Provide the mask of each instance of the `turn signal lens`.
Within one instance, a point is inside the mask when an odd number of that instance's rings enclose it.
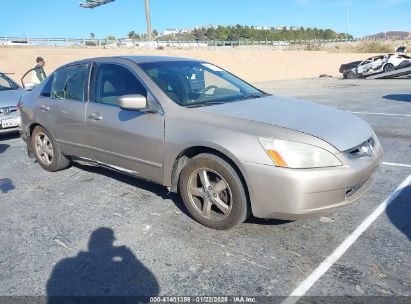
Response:
[[[274,161],[277,166],[282,167],[288,167],[287,163],[286,163],[278,152],[274,150],[267,150],[268,153]]]

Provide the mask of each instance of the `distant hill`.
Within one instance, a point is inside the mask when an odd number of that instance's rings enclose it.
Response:
[[[386,32],[382,32],[377,34],[365,36],[364,38],[369,39],[400,39],[398,40],[407,39],[411,39],[411,32],[399,31],[390,31]]]

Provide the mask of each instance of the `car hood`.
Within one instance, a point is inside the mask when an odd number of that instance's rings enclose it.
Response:
[[[362,143],[373,135],[373,131],[369,125],[362,119],[348,112],[334,108],[306,101],[276,96],[268,96],[255,99],[251,99],[217,105],[198,108],[198,110],[216,114],[235,118],[244,119],[290,129],[317,137],[329,143],[339,150],[344,151],[354,147]]]
[[[14,90],[8,90],[0,91],[0,107],[5,107],[16,106],[21,97],[24,92],[24,90],[22,89],[18,89]]]

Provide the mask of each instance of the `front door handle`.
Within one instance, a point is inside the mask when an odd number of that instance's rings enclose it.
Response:
[[[40,106],[40,110],[43,111],[49,111],[50,109],[50,107],[44,104]]]
[[[89,115],[88,114],[88,118],[95,121],[101,120],[104,118],[98,113],[93,113]]]

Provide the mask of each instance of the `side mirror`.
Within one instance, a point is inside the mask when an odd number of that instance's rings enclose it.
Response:
[[[124,95],[119,97],[117,103],[120,108],[127,110],[142,110],[147,109],[148,104],[147,103],[147,98],[142,95],[138,94],[133,94],[131,95]]]

